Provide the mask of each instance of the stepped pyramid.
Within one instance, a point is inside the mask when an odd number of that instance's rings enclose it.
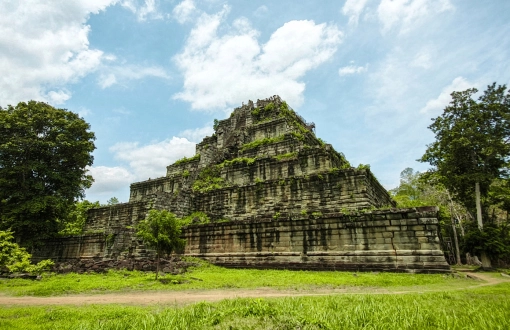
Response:
[[[214,221],[223,220],[247,220],[263,216],[268,217],[292,216],[292,214],[307,214],[348,211],[374,207],[391,206],[393,202],[388,194],[367,168],[352,168],[343,155],[315,136],[313,123],[309,124],[276,95],[266,100],[258,100],[255,104],[251,101],[233,111],[229,118],[218,122],[215,126],[215,133],[196,145],[196,156],[183,159],[167,167],[167,177],[131,184],[130,202],[149,201],[158,209],[168,209],[180,216],[185,216],[194,211],[203,211]]]
[[[181,218],[201,211],[209,217],[210,223],[192,223],[183,229],[183,236],[187,242],[184,253],[230,267],[313,269],[385,270],[419,272],[442,272],[450,270],[439,245],[437,207],[397,209],[389,194],[377,181],[367,166],[352,167],[343,155],[314,135],[314,123],[308,123],[276,95],[268,99],[249,102],[234,110],[229,118],[215,123],[215,133],[196,145],[196,156],[184,158],[167,167],[167,176],[131,184],[130,202],[90,210],[83,235],[49,243],[38,255],[59,260],[82,258],[129,260],[138,260],[151,257],[154,253],[144,247],[142,242],[136,238],[135,229],[139,221],[145,218],[150,209],[169,210]]]

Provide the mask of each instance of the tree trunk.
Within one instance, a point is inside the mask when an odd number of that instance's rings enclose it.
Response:
[[[452,213],[451,215],[451,219],[453,234],[454,238],[454,242],[456,251],[456,264],[458,265],[462,265],[460,257],[460,252],[458,240],[457,235],[457,233],[455,221]]]
[[[460,257],[460,252],[457,234],[456,226],[454,218],[454,208],[453,201],[448,190],[446,189],[447,194],[450,206],[450,212],[452,227],[454,237],[454,241],[456,252],[456,264],[458,265],[462,265]]]
[[[479,181],[476,181],[475,184],[475,190],[477,218],[478,226],[480,230],[483,230],[482,214],[480,196],[480,186]]]
[[[156,280],[158,279],[159,271],[160,255],[159,257],[160,253],[161,252],[157,251],[156,262]]]
[[[477,214],[477,218],[478,226],[481,232],[483,229],[482,212],[481,208],[480,193],[480,186],[479,181],[476,181],[475,184],[476,204]],[[487,269],[491,268],[491,261],[490,259],[485,252],[486,251],[482,251],[481,256],[482,268]]]

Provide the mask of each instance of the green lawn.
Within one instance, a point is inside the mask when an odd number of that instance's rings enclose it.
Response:
[[[62,307],[47,306],[39,307],[9,307],[0,309],[0,329],[7,329],[360,329],[510,329],[510,282],[499,285],[460,291],[421,294],[353,295],[268,299],[239,299],[227,300],[217,303],[200,303],[184,307],[161,306],[139,307],[112,305],[96,305],[77,307],[66,306]]]
[[[162,281],[154,281],[154,273],[146,273],[134,271],[111,271],[105,274],[68,274],[64,275],[46,274],[41,281],[21,280],[0,280],[0,293],[18,296],[24,295],[43,296],[88,293],[100,293],[116,291],[163,290],[223,289],[228,288],[248,288],[269,287],[283,289],[299,289],[362,287],[379,287],[403,290],[407,288],[421,286],[425,289],[433,289],[463,287],[473,282],[472,280],[456,279],[449,275],[435,274],[359,273],[325,271],[327,272],[309,271],[268,270],[240,269],[227,269],[201,262],[200,265],[181,275],[167,275],[162,277]]]

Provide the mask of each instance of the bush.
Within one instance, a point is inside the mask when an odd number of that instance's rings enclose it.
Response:
[[[510,227],[507,225],[496,226],[495,224],[487,223],[481,232],[476,225],[476,224],[467,230],[466,234],[463,241],[463,248],[464,252],[469,252],[472,254],[479,255],[482,251],[486,252],[489,257],[494,260],[501,259],[506,261],[510,261]]]
[[[19,245],[12,241],[13,239],[13,233],[10,231],[0,231],[0,270],[4,271],[6,270],[11,273],[18,272],[25,272],[38,274],[45,270],[49,270],[54,263],[50,260],[44,260],[35,265],[31,264],[30,260],[32,255],[28,253],[25,248],[21,248]]]

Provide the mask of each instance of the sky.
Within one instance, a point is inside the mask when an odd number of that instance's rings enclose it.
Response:
[[[127,203],[130,183],[164,176],[168,165],[183,157],[194,155],[196,143],[211,133],[214,119],[223,119],[244,102],[279,95],[306,120],[316,124],[316,135],[344,154],[352,165],[367,164],[383,186],[390,190],[398,185],[400,172],[407,167],[420,171],[428,170],[429,165],[417,162],[435,137],[428,127],[450,101],[450,93],[474,87],[482,91],[491,83],[510,84],[510,0],[354,0],[341,1],[185,0],[1,0],[0,8],[0,107],[34,99],[78,113],[89,123],[96,136],[93,165],[88,169],[96,181],[86,192],[86,199],[104,203],[113,196]]]

